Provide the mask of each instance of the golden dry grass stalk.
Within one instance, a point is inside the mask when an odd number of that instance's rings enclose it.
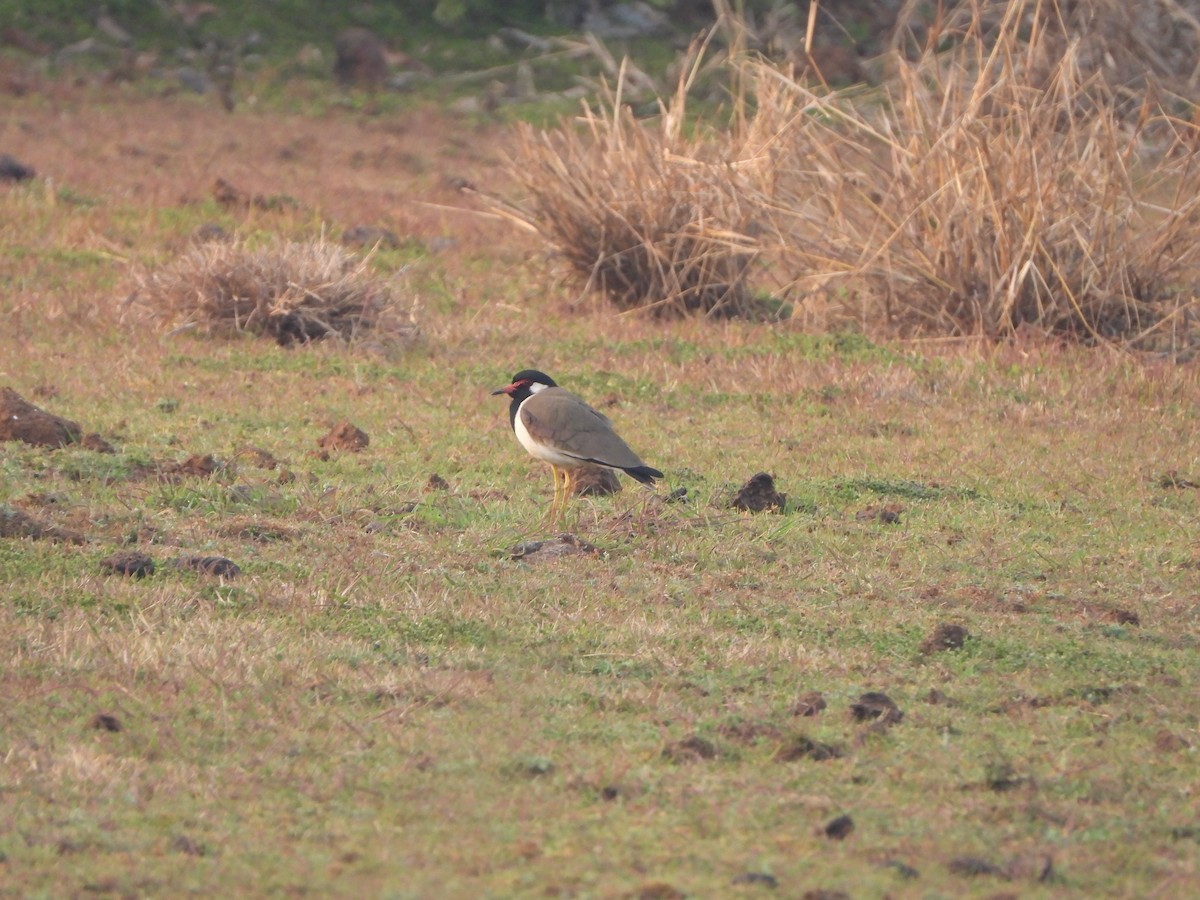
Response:
[[[1136,122],[1124,122],[1100,74],[1081,75],[1074,42],[1063,47],[1051,25],[1059,22],[1056,3],[1013,3],[993,34],[976,17],[945,54],[929,50],[913,63],[897,59],[895,77],[880,94],[840,92],[818,96],[763,64],[754,66],[760,127],[778,135],[779,181],[775,217],[794,239],[787,243],[786,264],[814,283],[838,285],[858,302],[864,320],[910,333],[1003,336],[1024,325],[1088,340],[1111,339],[1155,344],[1177,343],[1190,320],[1200,268],[1200,181],[1194,125],[1169,117],[1147,100]]]
[[[283,345],[333,338],[351,342],[370,334],[376,339],[409,339],[417,332],[409,311],[402,309],[390,284],[369,274],[369,257],[360,259],[340,246],[323,239],[302,242],[277,240],[264,247],[253,247],[242,241],[198,243],[163,268],[139,274],[134,298],[138,306],[174,332],[195,328],[214,335],[231,335],[244,332],[268,335]]]

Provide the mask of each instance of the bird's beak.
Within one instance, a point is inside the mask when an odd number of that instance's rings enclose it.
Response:
[[[492,397],[493,396],[504,394],[511,394],[517,386],[514,382],[514,384],[510,384],[504,387],[491,392]]]

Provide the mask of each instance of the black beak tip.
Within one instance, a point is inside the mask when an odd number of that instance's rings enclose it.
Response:
[[[504,388],[498,389],[491,392],[491,395],[494,396],[509,393],[510,387],[506,387]]]

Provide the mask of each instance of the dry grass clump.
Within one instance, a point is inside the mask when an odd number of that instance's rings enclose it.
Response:
[[[1012,3],[995,34],[986,35],[978,15],[945,55],[929,51],[913,63],[898,60],[895,78],[880,96],[842,92],[819,97],[765,66],[756,67],[760,128],[778,136],[779,215],[793,238],[785,262],[813,281],[854,299],[864,320],[909,333],[1004,336],[1025,324],[1079,338],[1179,345],[1200,275],[1200,168],[1196,166],[1195,128],[1145,104],[1136,123],[1123,124],[1100,75],[1081,76],[1075,42],[1064,49],[1046,37],[1058,8],[1049,2]],[[1150,121],[1169,139],[1152,146],[1147,131]]]
[[[1196,62],[1200,51],[1200,5],[1194,0],[1156,0],[1152,2],[1129,2],[1125,0],[1088,0],[1084,2],[1057,2],[1044,5],[1049,14],[1026,2],[1024,28],[1044,28],[1043,40],[1053,59],[1061,55],[1070,47],[1080,71],[1087,75],[1098,74],[1113,88],[1119,105],[1135,113],[1146,88],[1154,85],[1186,97],[1193,95],[1200,69]],[[953,5],[946,17],[946,27],[952,30],[969,30],[973,20],[979,21],[989,43],[1004,31],[1012,5],[1006,0],[964,0]],[[911,27],[916,7],[910,4],[901,15],[901,25]]]
[[[245,332],[268,335],[284,346],[332,338],[353,341],[370,334],[377,338],[410,338],[416,331],[408,311],[401,310],[390,284],[369,275],[369,257],[362,259],[324,238],[308,242],[276,241],[265,247],[253,247],[242,241],[198,243],[163,268],[141,275],[134,299],[174,331],[197,328],[214,335],[231,335]]]
[[[685,130],[686,100],[690,84],[698,71],[700,50],[694,47],[674,97],[656,125],[637,120],[622,101],[622,77],[597,112],[586,108],[579,120],[546,132],[523,125],[508,170],[527,196],[514,204],[491,197],[495,209],[542,236],[568,263],[586,287],[601,291],[619,310],[647,310],[656,316],[672,317],[687,314],[734,316],[749,313],[755,305],[748,274],[761,249],[755,236],[759,211],[749,198],[759,192],[762,169],[755,162],[743,163],[728,136]]]

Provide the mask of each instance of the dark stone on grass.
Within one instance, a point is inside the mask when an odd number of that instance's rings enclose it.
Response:
[[[0,181],[9,181],[14,182],[32,179],[37,175],[35,169],[19,161],[8,153],[0,153]]]
[[[345,450],[351,452],[358,452],[366,448],[369,443],[369,438],[366,433],[348,421],[343,421],[318,440],[318,446],[325,450]]]
[[[969,877],[992,876],[1008,879],[1008,875],[1003,867],[979,857],[969,856],[954,857],[946,866],[953,874]]]
[[[91,719],[91,726],[93,729],[111,732],[119,732],[123,729],[120,721],[116,716],[106,713],[98,713]]]
[[[808,759],[819,762],[842,757],[845,753],[842,747],[813,740],[803,735],[798,735],[781,745],[774,755],[774,759],[778,762],[791,762],[803,759]]]
[[[170,563],[175,568],[195,571],[205,575],[224,578],[234,578],[241,574],[240,568],[237,564],[225,557],[217,556],[184,555],[176,558]]]
[[[611,802],[621,797],[625,793],[620,785],[605,785],[601,790],[600,795],[603,800]]]
[[[120,551],[100,561],[101,568],[115,574],[139,578],[154,574],[155,564],[149,556],[136,551]]]
[[[734,877],[731,883],[735,885],[745,884],[746,885],[757,885],[773,889],[778,888],[778,882],[777,878],[769,873],[752,871],[742,873]]]
[[[450,483],[438,473],[431,473],[423,489],[427,492],[450,491]]]
[[[786,495],[777,491],[772,475],[764,472],[756,474],[741,487],[731,503],[732,508],[752,512],[760,512],[770,510],[782,511],[786,503]]]
[[[897,723],[903,719],[903,713],[895,703],[885,694],[881,692],[866,692],[850,708],[853,718],[858,722],[876,720],[884,724],[892,724]]]
[[[827,708],[827,703],[820,691],[809,691],[799,696],[791,708],[793,716],[808,717],[814,716]]]
[[[969,635],[968,631],[964,626],[954,623],[942,622],[937,625],[933,631],[920,645],[920,651],[927,655],[944,651],[961,649]]]
[[[670,492],[664,499],[664,503],[673,504],[686,503],[690,501],[688,494],[688,489],[685,487],[679,487]]]
[[[844,840],[853,830],[855,826],[851,816],[844,814],[836,817],[830,821],[825,825],[823,830],[826,837],[836,840]]]
[[[78,442],[81,436],[80,426],[74,422],[47,412],[29,403],[12,389],[0,387],[0,441],[20,441],[31,445],[56,448]]]
[[[665,759],[677,763],[687,763],[705,760],[711,760],[717,757],[718,753],[716,745],[707,739],[697,735],[692,735],[665,747],[662,754]]]

